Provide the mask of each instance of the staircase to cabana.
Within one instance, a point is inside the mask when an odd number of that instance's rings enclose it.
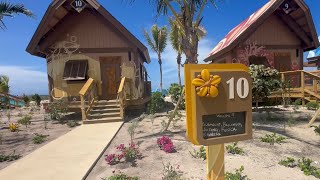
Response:
[[[127,83],[131,83],[129,79],[124,77],[121,80],[118,91],[117,99],[111,100],[98,100],[98,83],[93,78],[89,78],[83,87],[79,92],[81,101],[81,109],[83,124],[105,123],[114,122],[119,122],[124,120],[124,114],[126,106],[127,98],[127,93],[126,91]]]
[[[307,72],[302,70],[298,70],[296,71],[292,71],[280,72],[281,76],[281,81],[285,83],[286,84],[286,88],[284,90],[280,90],[272,93],[272,95],[268,97],[270,98],[281,98],[285,97],[286,98],[301,99],[302,101],[302,105],[305,105],[307,101],[308,102],[320,102],[320,71],[315,71]]]

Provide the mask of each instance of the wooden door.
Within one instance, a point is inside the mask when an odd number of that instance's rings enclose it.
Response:
[[[275,69],[276,69],[280,72],[290,71],[292,70],[291,67],[291,58],[290,53],[275,53],[275,60],[274,58]]]
[[[112,99],[116,99],[119,86],[120,83],[121,71],[120,67],[121,59],[120,57],[100,57],[101,76],[102,82],[102,95],[101,99],[105,99],[108,100]]]

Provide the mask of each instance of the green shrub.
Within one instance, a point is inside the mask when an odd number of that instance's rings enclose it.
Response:
[[[181,95],[181,93],[183,89],[183,87],[178,85],[177,83],[174,83],[170,85],[169,90],[169,94],[171,95],[171,99],[173,103],[177,103]],[[185,108],[185,97],[183,97],[179,105],[179,109],[182,110],[186,109]]]
[[[175,168],[169,163],[165,165],[164,166],[163,175],[162,180],[182,180],[182,173],[179,169],[179,165],[177,168]]]
[[[154,114],[161,111],[165,106],[165,102],[164,100],[161,92],[155,92],[152,94],[151,101],[148,105],[147,112],[150,114]]]
[[[286,138],[282,136],[278,135],[275,133],[271,134],[267,134],[263,137],[260,138],[261,142],[269,143],[270,145],[274,145],[275,143],[279,144],[283,143]]]
[[[236,142],[232,144],[226,146],[227,152],[231,154],[243,154],[244,152],[244,150],[236,145],[239,143]]]
[[[31,99],[36,102],[37,105],[40,106],[41,100],[41,98],[39,94],[35,94],[33,95],[32,95]]]
[[[302,100],[300,99],[296,99],[293,104],[293,105],[298,106],[302,105]]]
[[[36,134],[35,134],[36,135],[32,140],[34,144],[41,144],[47,140],[45,139],[49,136],[48,135]]]
[[[206,150],[204,146],[201,146],[199,150],[199,151],[194,150],[193,152],[189,151],[189,152],[193,158],[201,159],[206,160],[207,156],[206,158]]]
[[[133,177],[131,177],[121,172],[117,173],[117,175],[114,171],[113,174],[115,175],[113,175],[108,178],[100,178],[103,180],[139,180],[139,178],[135,176]]]
[[[244,167],[245,166],[241,166],[238,170],[237,168],[235,173],[227,172],[225,174],[225,180],[251,180],[245,175],[243,175]]]
[[[52,103],[49,104],[48,108],[50,116],[52,120],[60,120],[58,121],[62,120],[63,116],[67,113],[67,108],[65,104],[62,100],[59,100],[59,101]]]
[[[317,177],[315,178],[320,178],[320,169],[316,167],[311,165],[311,164],[313,161],[311,159],[303,157],[301,161],[300,159],[298,162],[299,163],[298,165],[301,170],[302,171],[303,171],[305,175],[309,176],[311,175]]]
[[[68,127],[72,128],[80,125],[77,121],[71,120],[72,121],[68,121],[67,124]]]
[[[31,124],[31,122],[32,116],[28,115],[25,115],[25,116],[17,121],[19,124],[26,126],[27,129],[27,126]]]
[[[271,94],[271,92],[280,88],[281,84],[278,77],[279,73],[277,70],[266,67],[263,65],[250,65],[249,70],[249,72],[251,76],[253,81],[252,84],[252,96],[256,103],[256,107],[258,107],[258,102],[262,100]]]
[[[295,159],[291,157],[287,157],[287,159],[283,160],[280,161],[279,164],[284,166],[287,167],[293,168],[297,166],[296,160]]]
[[[310,110],[317,110],[319,108],[319,104],[316,102],[308,102],[306,105],[307,109]]]

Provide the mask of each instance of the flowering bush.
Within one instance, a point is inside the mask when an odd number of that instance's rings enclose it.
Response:
[[[116,148],[118,151],[118,153],[109,154],[105,155],[105,159],[109,165],[113,165],[118,163],[124,158],[125,161],[128,162],[132,162],[136,160],[137,159],[141,159],[142,155],[140,151],[139,152],[138,147],[136,144],[132,143],[131,145],[130,143],[128,147],[127,147],[123,144],[118,145]]]
[[[175,146],[173,144],[172,140],[167,136],[162,136],[162,137],[157,139],[157,143],[161,150],[165,151],[167,153],[171,153],[175,152]]]

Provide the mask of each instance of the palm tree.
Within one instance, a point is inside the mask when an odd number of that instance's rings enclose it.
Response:
[[[34,17],[34,14],[29,10],[25,8],[23,4],[13,4],[8,2],[2,1],[0,3],[0,28],[4,30],[6,27],[3,20],[4,17],[13,17],[14,14],[23,14],[29,17]]]
[[[168,37],[167,29],[164,25],[164,27],[158,27],[157,25],[153,25],[151,29],[151,38],[149,34],[145,29],[144,31],[144,35],[146,39],[148,44],[153,51],[157,53],[159,66],[160,66],[160,92],[162,92],[162,65],[161,52],[162,54],[165,49],[167,44],[167,35]]]
[[[182,50],[186,57],[186,63],[198,63],[198,48],[199,36],[198,36],[203,16],[202,16],[204,9],[210,5],[217,7],[216,0],[147,0],[150,2],[155,4],[158,15],[162,14],[167,16],[172,15],[174,20],[174,24],[175,24],[182,35],[181,42]],[[134,2],[136,0],[127,0],[130,2]]]
[[[7,94],[9,93],[9,87],[10,89],[9,84],[9,77],[4,75],[0,75],[0,93]]]
[[[178,78],[179,86],[181,86],[182,85],[181,80],[180,69],[181,66],[182,52],[183,54],[181,42],[182,40],[182,35],[179,30],[178,28],[173,21],[175,21],[171,18],[169,18],[170,27],[171,27],[169,36],[172,47],[177,53],[177,57],[178,73]]]

